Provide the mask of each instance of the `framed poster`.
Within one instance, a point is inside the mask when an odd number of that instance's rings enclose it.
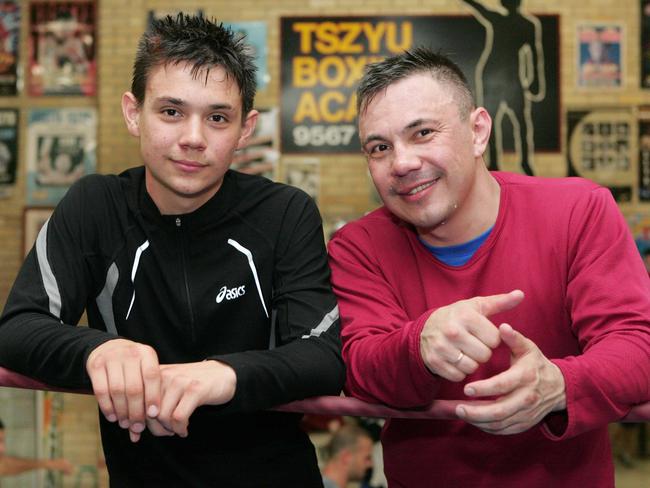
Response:
[[[620,87],[622,83],[622,50],[623,30],[622,26],[613,24],[584,24],[578,26],[578,53],[578,70],[578,87]]]
[[[27,205],[56,205],[66,192],[69,186],[82,176],[94,172],[96,164],[96,112],[94,108],[64,108],[60,109],[34,109],[29,112],[28,121],[27,176]]]
[[[20,8],[18,0],[2,0],[0,3],[0,95],[15,95],[17,92],[17,64],[19,49],[20,27]]]
[[[579,176],[587,178],[609,188],[618,202],[631,202],[635,177],[633,169],[633,158],[631,140],[634,123],[631,110],[608,108],[585,110],[571,110],[567,112],[567,176]]]
[[[54,207],[25,207],[23,215],[23,256],[27,255],[33,246],[40,230],[45,223],[50,217],[54,210]]]
[[[512,108],[509,116],[517,119],[517,123],[503,124],[502,138],[504,151],[514,151],[518,145],[517,138],[527,141],[530,152],[560,152],[559,47],[559,17],[554,15],[518,15],[518,20],[530,27],[525,33],[516,31],[495,13],[493,23],[470,16],[369,16],[281,17],[281,154],[360,153],[360,148],[356,126],[356,111],[355,88],[365,65],[418,46],[424,46],[448,55],[460,66],[477,95],[494,115],[504,103]],[[523,67],[512,63],[513,59],[522,59]],[[513,126],[522,128],[518,134],[513,134]],[[524,81],[520,75],[522,70],[528,74]]]
[[[320,165],[318,159],[302,159],[304,160],[286,161],[283,162],[284,172],[284,180],[287,184],[301,189],[304,191],[317,202],[318,201],[320,185]]]
[[[0,108],[0,187],[4,187],[15,184],[16,179],[18,155],[18,109]]]
[[[640,83],[642,88],[650,88],[650,0],[640,0],[640,59],[641,63],[640,70]]]
[[[641,255],[644,256],[650,249],[650,216],[648,213],[638,212],[632,212],[625,215],[625,216],[638,249]]]
[[[640,202],[650,202],[650,106],[639,107],[638,130],[639,163],[638,166],[638,197]]]
[[[96,95],[96,5],[94,1],[66,1],[64,2],[31,2],[30,7],[28,88],[29,95]]]

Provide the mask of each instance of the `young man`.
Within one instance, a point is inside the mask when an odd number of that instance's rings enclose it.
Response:
[[[327,446],[327,459],[322,471],[324,488],[346,488],[349,482],[359,482],[363,480],[367,471],[372,467],[372,459],[373,441],[369,433],[359,426],[352,423],[348,423],[341,426],[333,435]]]
[[[456,410],[458,420],[390,420],[382,433],[385,468],[390,487],[464,486],[508,488],[566,486],[613,487],[615,482],[606,425],[624,416],[634,404],[650,400],[650,284],[628,229],[609,191],[583,179],[551,179],[488,171],[482,157],[490,136],[491,120],[485,108],[475,107],[463,73],[448,59],[424,49],[417,49],[369,66],[358,88],[360,138],[372,177],[385,206],[340,230],[329,245],[333,285],[339,300],[348,392],[364,400],[404,408],[422,407],[437,399],[461,400]]]
[[[52,459],[36,459],[12,456],[6,454],[6,437],[5,426],[0,419],[0,479],[4,476],[12,476],[39,469],[43,469],[62,472],[65,474],[72,474],[74,467],[67,459],[62,458]]]
[[[251,486],[322,486],[313,446],[299,427],[299,415],[263,411],[272,406],[305,397],[340,392],[343,379],[337,304],[331,291],[320,217],[313,201],[299,190],[255,176],[243,175],[228,170],[235,152],[253,132],[257,115],[253,107],[255,71],[249,48],[228,30],[206,19],[182,15],[155,22],[141,39],[135,61],[132,89],[122,97],[122,108],[129,133],[139,138],[144,167],[131,169],[118,176],[89,176],[72,187],[44,226],[13,287],[0,323],[0,365],[54,385],[73,388],[92,387],[99,404],[102,438],[112,486]],[[73,327],[87,309],[89,328]]]

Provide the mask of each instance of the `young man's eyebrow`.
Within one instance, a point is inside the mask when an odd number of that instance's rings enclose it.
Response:
[[[186,106],[187,102],[180,98],[172,97],[161,96],[156,98],[156,103],[168,103],[173,105],[182,106]],[[210,110],[226,110],[230,111],[235,109],[231,104],[225,103],[216,103],[214,104],[210,104],[209,107]]]

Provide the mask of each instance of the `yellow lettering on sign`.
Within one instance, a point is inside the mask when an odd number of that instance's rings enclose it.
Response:
[[[314,44],[315,49],[320,53],[325,54],[333,54],[339,52],[339,40],[338,36],[339,30],[337,25],[333,22],[323,22],[318,27],[316,33],[317,40]]]
[[[362,31],[362,23],[356,22],[343,22],[339,24],[340,28],[343,33],[343,37],[342,37],[338,52],[342,54],[357,54],[363,52],[363,46],[359,43],[357,41]]]
[[[299,48],[301,53],[307,54],[315,51],[321,54],[329,55],[338,54],[361,54],[364,50],[363,39],[367,41],[369,53],[378,53],[385,49],[393,53],[398,53],[410,48],[413,42],[413,26],[411,22],[405,21],[399,25],[393,21],[382,21],[375,24],[368,22],[338,22],[326,21],[321,23],[315,22],[297,22],[292,25],[293,30],[299,34]]]
[[[294,123],[298,124],[308,120],[315,123],[324,122],[330,123],[347,122],[354,122],[356,115],[356,94],[347,94],[340,91],[332,90],[328,90],[318,97],[311,92],[306,92],[301,94],[296,111],[293,118]]]
[[[310,53],[312,50],[312,35],[315,31],[318,24],[315,22],[297,22],[292,25],[294,31],[298,32],[300,41],[299,40],[300,52],[305,53]]]
[[[333,123],[340,122],[345,117],[345,112],[339,107],[345,103],[345,97],[341,92],[335,91],[327,91],[320,97],[319,104],[320,111],[322,115],[322,119],[326,122]]]
[[[320,116],[317,103],[314,94],[311,92],[305,92],[301,94],[293,119],[294,123],[301,123],[306,119],[310,119],[315,122],[320,122]]]
[[[330,88],[341,86],[346,79],[347,75],[347,68],[342,58],[337,56],[325,56],[319,64],[318,74],[320,83],[324,86]]]
[[[389,22],[387,26],[387,30],[385,42],[386,42],[386,48],[391,52],[396,54],[408,49],[412,46],[413,38],[413,28],[411,22],[402,22],[401,43],[397,38],[397,25],[393,22]]]
[[[315,86],[317,82],[317,66],[318,64],[315,58],[306,56],[297,56],[293,58],[293,80],[292,82],[294,87],[302,88]]]
[[[368,41],[368,48],[371,53],[378,53],[381,48],[381,40],[386,30],[386,26],[385,22],[378,22],[374,27],[372,23],[367,22],[363,24],[363,31]]]

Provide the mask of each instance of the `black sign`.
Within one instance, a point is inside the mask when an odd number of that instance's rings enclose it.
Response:
[[[471,16],[347,17],[286,17],[281,19],[281,149],[283,153],[358,153],[360,149],[356,127],[356,103],[354,90],[366,64],[417,46],[429,47],[451,57],[463,70],[475,91],[478,83],[491,91],[478,97],[484,105],[500,96],[518,94],[522,107],[520,127],[525,125],[524,119],[529,116],[535,151],[560,152],[560,138],[558,64],[558,16],[533,17],[540,30],[539,43],[533,37],[527,40],[521,32],[499,31],[503,44],[512,46],[513,56],[507,57],[501,50],[490,53],[493,44],[486,44],[486,40],[495,37],[497,25],[488,37],[485,27]],[[528,42],[528,52],[542,50],[539,63],[532,67],[528,62],[528,82],[523,82],[520,67],[511,65],[513,59],[519,59],[522,42]],[[502,136],[504,150],[512,150],[515,146],[512,124],[504,123]],[[501,70],[487,70],[500,63],[506,68]],[[490,72],[489,82],[480,78]],[[524,114],[526,103],[530,112]],[[541,73],[535,72],[538,65]]]

